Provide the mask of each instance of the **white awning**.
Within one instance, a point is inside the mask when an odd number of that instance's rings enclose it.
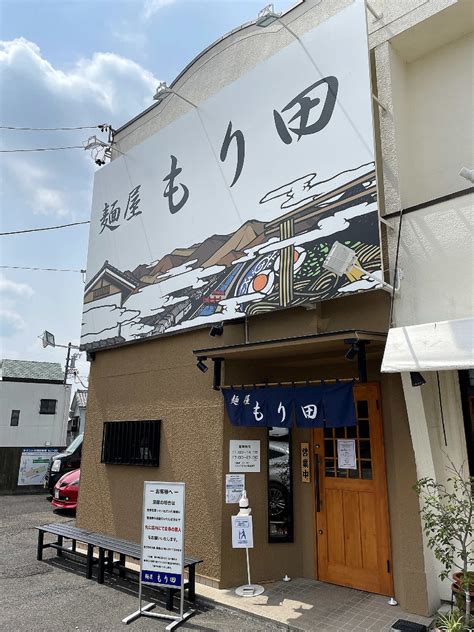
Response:
[[[381,372],[398,372],[452,370],[468,369],[474,367],[474,318],[461,319],[394,328],[389,330],[382,363]]]

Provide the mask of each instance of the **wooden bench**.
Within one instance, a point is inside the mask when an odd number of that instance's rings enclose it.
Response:
[[[125,577],[126,571],[135,572],[131,569],[126,567],[126,557],[140,561],[141,555],[141,547],[137,543],[81,529],[67,523],[52,523],[36,527],[38,531],[37,560],[42,560],[44,548],[54,548],[60,557],[65,553],[78,556],[86,559],[86,578],[91,580],[93,564],[97,562],[98,566],[97,580],[101,585],[104,581],[104,574],[106,567],[112,574],[114,567],[118,567],[120,577]],[[195,601],[195,570],[196,564],[201,563],[201,559],[185,557],[184,565],[188,572],[188,581],[183,585],[188,592],[188,600]],[[169,587],[159,586],[166,589],[166,608],[172,611],[174,594],[180,589]],[[45,532],[57,536],[57,541],[52,543],[44,543]],[[77,550],[77,541],[87,545],[87,554]],[[64,546],[64,539],[69,539],[72,543],[71,548]],[[94,560],[94,549],[98,549],[98,559]],[[118,555],[119,559],[114,561],[114,554]]]

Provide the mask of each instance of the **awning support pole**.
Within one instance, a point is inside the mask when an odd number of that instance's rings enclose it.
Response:
[[[358,344],[358,348],[359,348],[357,356],[358,360],[358,365],[359,379],[360,383],[367,383],[367,373],[366,350],[366,342],[359,339]]]
[[[222,358],[214,358],[213,361],[213,389],[217,391],[220,390],[221,386],[221,374],[222,362]]]

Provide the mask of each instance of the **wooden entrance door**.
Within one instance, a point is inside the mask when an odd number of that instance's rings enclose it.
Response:
[[[379,386],[375,383],[355,385],[354,392],[357,416],[357,427],[330,429],[313,429],[314,468],[314,483],[316,518],[317,557],[317,576],[320,580],[387,595],[393,595],[393,584],[391,570],[390,539],[385,466]],[[356,469],[340,468],[338,458],[338,439],[350,439],[355,442],[356,460]]]

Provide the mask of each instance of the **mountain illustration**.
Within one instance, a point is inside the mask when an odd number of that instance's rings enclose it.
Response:
[[[264,230],[264,223],[256,220],[249,220],[240,227],[236,232],[229,235],[214,235],[201,242],[188,247],[178,248],[149,265],[143,264],[139,265],[130,273],[140,281],[140,285],[144,286],[156,283],[168,276],[169,271],[192,261],[192,268],[206,268],[217,265],[228,266],[245,254],[245,249],[259,244],[265,239]]]
[[[229,260],[228,255],[232,252],[236,253],[235,259],[242,255],[244,251],[250,244],[254,242],[257,237],[263,234],[264,227],[264,223],[254,220],[250,220],[242,225],[237,231],[229,236],[219,249],[214,252],[207,260],[202,263],[203,267],[209,267],[213,265],[227,265],[222,261]]]

